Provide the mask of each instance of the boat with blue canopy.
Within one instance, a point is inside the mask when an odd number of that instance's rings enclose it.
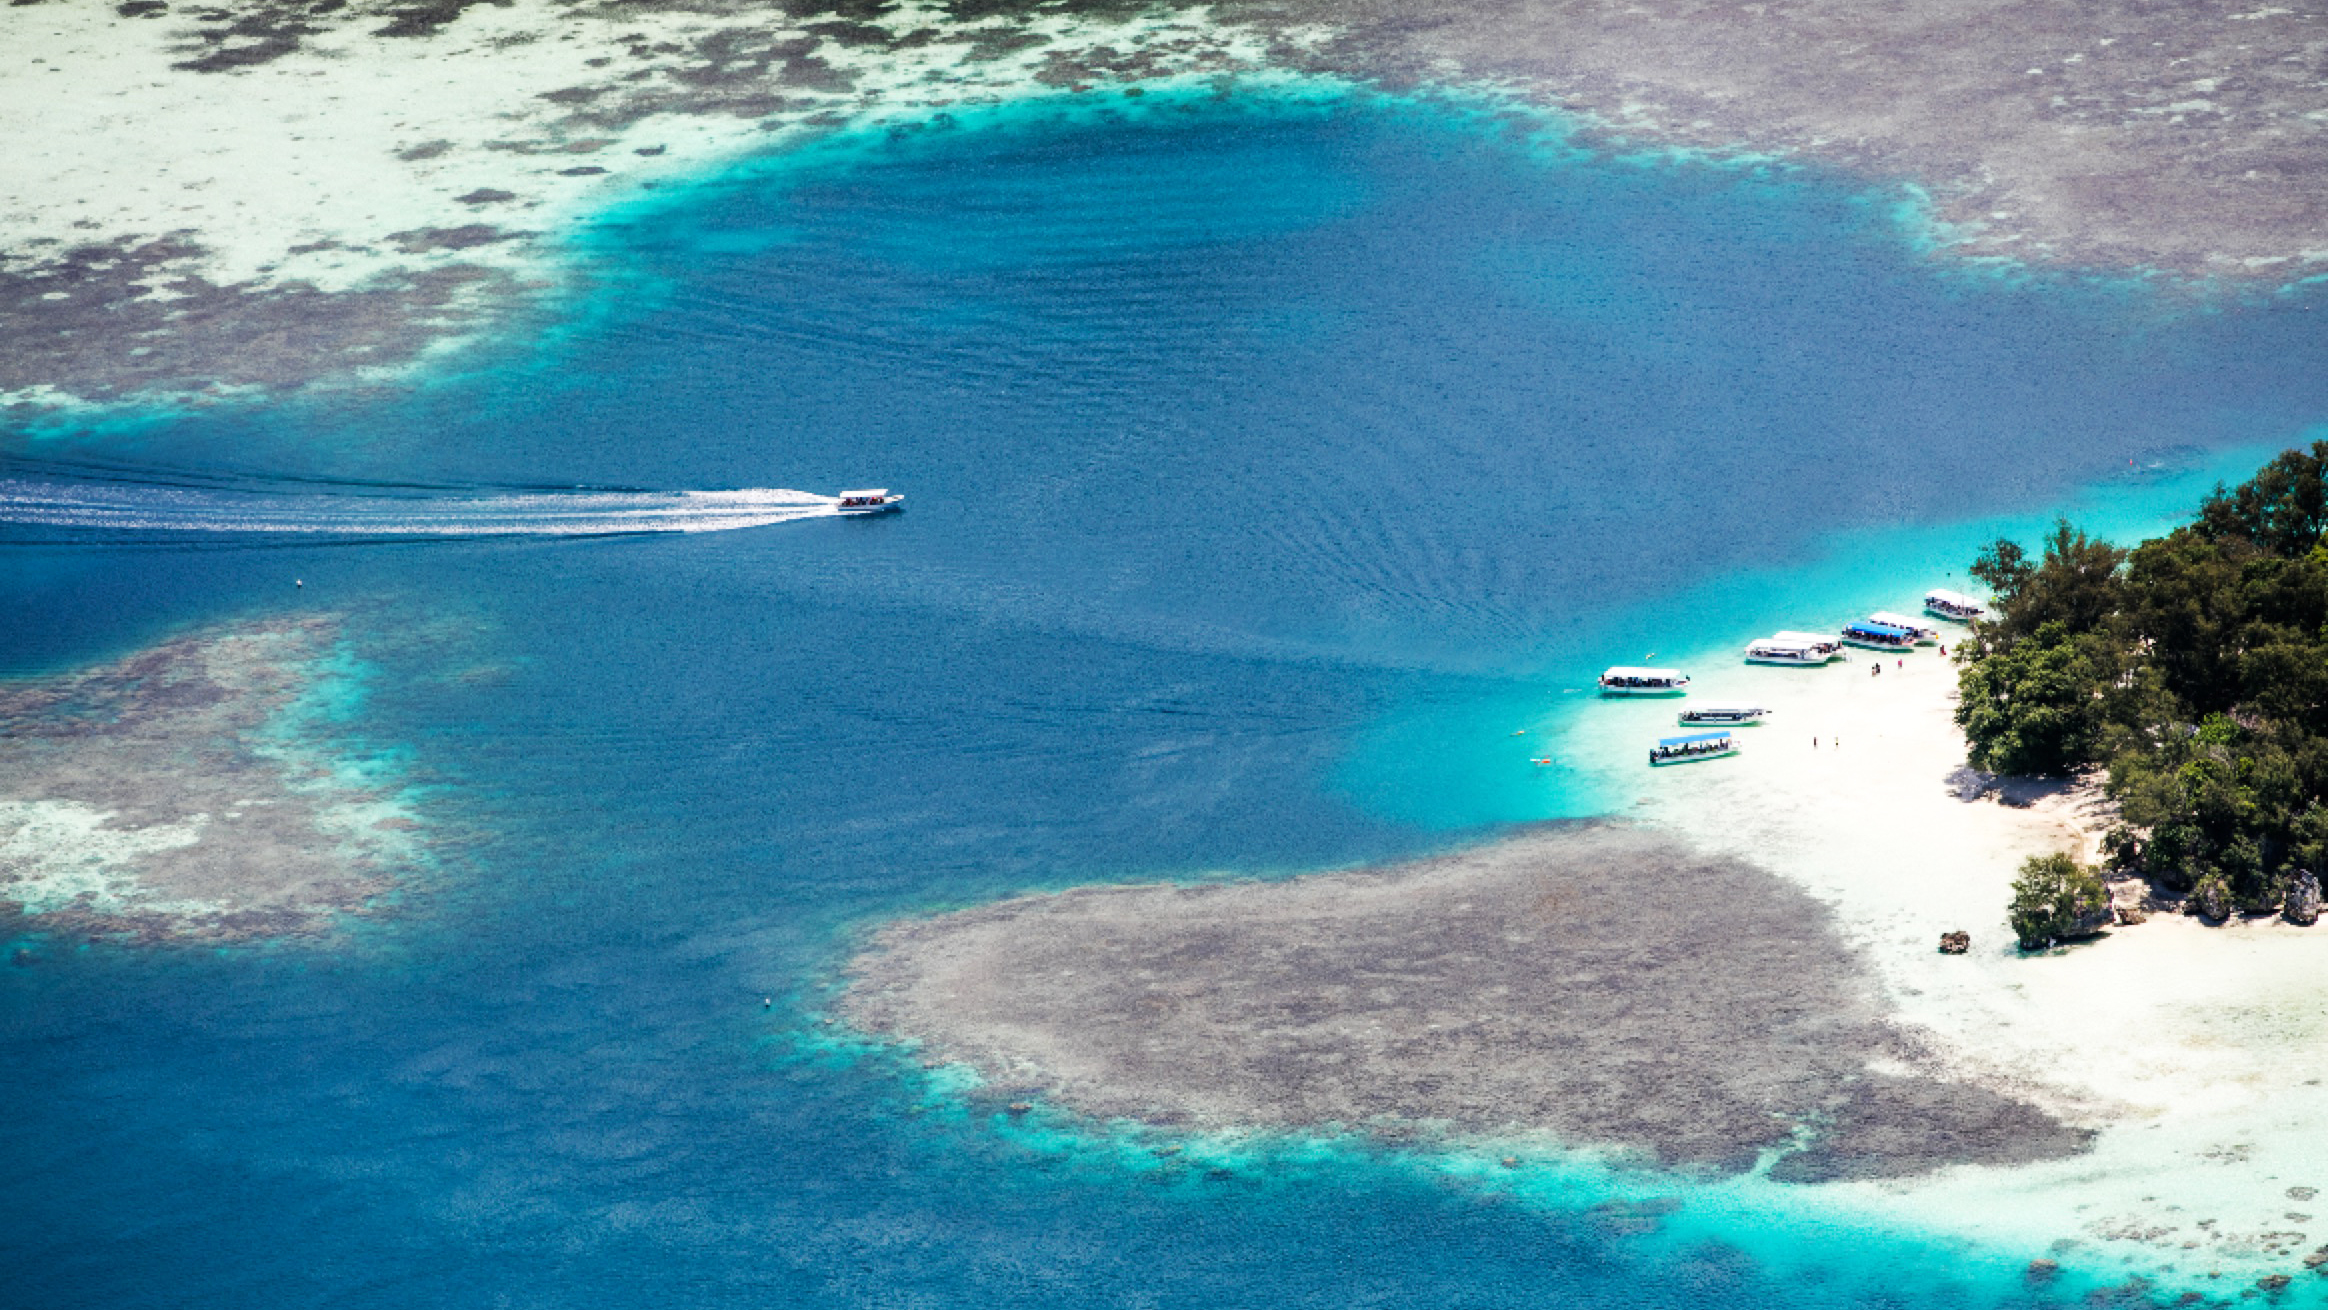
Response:
[[[1910,649],[1917,644],[1917,635],[1909,630],[1871,621],[1859,621],[1847,625],[1842,629],[1841,638],[1845,644],[1866,648],[1894,650]]]
[[[1870,615],[1867,621],[1874,624],[1902,629],[1911,633],[1919,644],[1929,644],[1936,641],[1941,630],[1929,623],[1888,611],[1880,611]]]
[[[1732,734],[1726,731],[1717,731],[1662,738],[1649,753],[1649,764],[1659,766],[1721,757],[1737,753],[1738,749]]]

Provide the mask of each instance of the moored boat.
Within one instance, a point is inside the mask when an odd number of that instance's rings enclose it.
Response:
[[[1679,670],[1618,666],[1607,669],[1597,681],[1603,695],[1652,696],[1685,694],[1690,678]]]
[[[1923,604],[1926,611],[1940,617],[1959,622],[1967,622],[1985,616],[1986,609],[1980,602],[1969,596],[1947,589],[1932,589],[1926,593]]]
[[[1877,612],[1869,616],[1868,622],[1901,629],[1912,633],[1917,644],[1930,644],[1936,641],[1940,630],[1932,624],[1890,612]]]
[[[1791,630],[1783,630],[1772,635],[1776,640],[1806,643],[1830,659],[1843,657],[1842,642],[1834,635]]]
[[[1662,738],[1649,753],[1649,764],[1659,766],[1721,757],[1737,753],[1738,748],[1731,734],[1725,731]]]
[[[1845,644],[1867,648],[1893,650],[1911,649],[1916,643],[1916,636],[1908,630],[1868,621],[1860,621],[1845,625],[1840,636]]]
[[[1759,724],[1763,718],[1773,712],[1766,708],[1744,703],[1692,705],[1680,711],[1677,722],[1682,726],[1706,726],[1721,725],[1742,726]]]
[[[1779,634],[1754,641],[1745,648],[1744,658],[1747,663],[1806,666],[1823,666],[1839,652],[1839,644],[1830,639],[1805,639],[1797,634]]]
[[[841,492],[836,507],[837,512],[846,515],[860,515],[881,513],[900,509],[904,498],[902,494],[892,494],[886,489],[860,489]]]

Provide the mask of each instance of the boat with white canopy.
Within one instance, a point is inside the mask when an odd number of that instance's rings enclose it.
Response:
[[[1677,722],[1682,726],[1745,726],[1759,724],[1772,710],[1743,702],[1692,705],[1680,711]]]
[[[1800,642],[1810,645],[1831,659],[1843,657],[1843,644],[1835,635],[1792,630],[1784,630],[1772,635],[1778,640]]]
[[[1610,667],[1598,679],[1599,690],[1606,695],[1655,696],[1684,694],[1690,681],[1687,675],[1678,670],[1624,666]]]
[[[1804,666],[1823,666],[1839,653],[1839,644],[1832,639],[1806,639],[1797,634],[1780,634],[1755,640],[1746,647],[1744,656],[1746,663]]]
[[[1918,644],[1930,644],[1936,641],[1940,631],[1937,627],[1927,622],[1890,612],[1877,612],[1869,616],[1870,623],[1906,630],[1912,634]]]
[[[1725,731],[1716,731],[1660,739],[1648,754],[1652,767],[1723,757],[1737,753],[1738,748],[1731,734]]]
[[[1947,589],[1933,589],[1926,593],[1923,604],[1926,611],[1943,618],[1959,622],[1965,622],[1985,617],[1986,607],[1970,596]]]

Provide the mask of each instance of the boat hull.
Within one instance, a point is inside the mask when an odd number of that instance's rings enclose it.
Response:
[[[1661,758],[1653,758],[1650,762],[1652,767],[1663,767],[1701,762],[1714,759],[1725,758],[1739,754],[1737,748],[1733,747],[1726,750],[1705,752]]]
[[[1745,663],[1789,667],[1822,667],[1840,656],[1834,655],[1798,658],[1769,655],[1748,654],[1744,658]]]
[[[1612,687],[1603,685],[1598,689],[1602,696],[1680,697],[1686,694],[1687,687],[1646,688]]]
[[[837,508],[835,512],[843,516],[865,516],[889,513],[901,510],[903,497],[897,496],[877,505],[855,506]]]
[[[1733,727],[1756,726],[1763,722],[1763,716],[1712,718],[1703,718],[1693,719],[1687,713],[1677,717],[1677,726],[1713,729]]]

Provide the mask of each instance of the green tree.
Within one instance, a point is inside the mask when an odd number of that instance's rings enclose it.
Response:
[[[2023,950],[2043,950],[2059,941],[2096,932],[2110,921],[2109,893],[2098,875],[2065,852],[2026,859],[2012,885],[2009,921]]]
[[[2215,489],[2190,523],[2128,552],[2058,521],[2035,557],[2009,540],[1990,544],[1972,567],[1997,597],[1992,616],[1957,646],[1961,699],[1957,711],[1977,767],[2010,772],[2061,772],[2105,762],[2126,830],[2113,843],[2112,861],[2191,894],[2209,916],[2281,908],[2300,871],[2328,869],[2328,541],[2328,440],[2278,456],[2240,487]]]
[[[2019,774],[2062,773],[2092,761],[2103,723],[2112,670],[2105,642],[2072,636],[2061,623],[2048,623],[2014,647],[1970,661],[1960,675],[1956,722],[1966,731],[1973,766],[1990,771]]]
[[[1980,637],[1989,646],[2003,650],[2031,637],[2047,624],[2059,624],[2075,636],[2102,630],[2123,605],[2122,570],[2128,554],[2123,548],[2088,535],[2065,520],[2058,520],[2044,542],[2043,556],[2033,565],[2018,545],[2002,539],[1983,549],[1970,571],[1990,587],[1994,602],[1992,618],[1981,625]]]

